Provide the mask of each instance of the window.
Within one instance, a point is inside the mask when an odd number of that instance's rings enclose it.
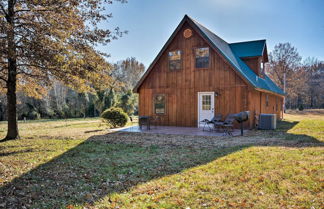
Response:
[[[260,67],[260,74],[263,75],[264,73],[264,64],[261,60]]]
[[[154,113],[157,114],[165,114],[166,112],[166,96],[163,94],[156,94],[158,95],[154,95]]]
[[[268,108],[269,104],[269,98],[267,94],[266,96],[266,105]]]
[[[169,70],[172,71],[180,70],[181,68],[181,51],[179,50],[175,50],[177,51],[172,51],[168,53],[169,61]]]
[[[196,60],[195,67],[198,68],[208,68],[209,66],[209,48],[207,47],[203,48],[196,48],[195,51],[195,62]]]
[[[278,97],[276,97],[276,111],[278,111]]]
[[[211,96],[209,95],[203,95],[202,98],[202,110],[211,110]]]

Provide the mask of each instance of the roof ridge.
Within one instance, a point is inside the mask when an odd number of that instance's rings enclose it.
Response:
[[[258,40],[245,41],[235,42],[229,43],[230,45],[235,44],[245,43],[254,42],[265,41],[266,43],[266,39],[260,39]]]
[[[207,30],[212,34],[222,41],[227,44],[230,44],[223,39],[217,35],[212,31],[208,28],[199,22],[192,18],[187,15],[186,16],[194,22],[196,23],[194,24],[198,24],[202,27]]]

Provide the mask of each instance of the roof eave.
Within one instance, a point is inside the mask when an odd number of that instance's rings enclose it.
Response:
[[[174,37],[178,32],[186,21],[189,20],[188,14],[187,16],[186,14],[175,30],[164,45],[154,60],[150,65],[144,74],[133,89],[134,94],[135,93],[138,93],[139,88],[142,84],[148,75],[150,71],[151,71],[153,67],[159,59],[168,46],[171,41],[172,41]]]
[[[281,97],[285,97],[285,94],[282,94],[272,91],[260,88],[256,87],[258,88],[255,88],[255,90],[262,92],[273,94]]]

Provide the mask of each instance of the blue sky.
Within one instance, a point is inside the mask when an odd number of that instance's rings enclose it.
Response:
[[[273,49],[274,45],[278,43],[289,42],[298,49],[298,51],[303,58],[310,57],[314,57],[324,61],[324,0],[129,0],[126,4],[115,3],[107,8],[108,12],[112,12],[113,16],[105,25],[110,28],[118,26],[123,30],[129,30],[128,34],[99,49],[110,54],[109,62],[115,62],[130,57],[135,57],[147,67],[151,63],[186,13],[228,42],[235,42],[262,39],[267,39],[268,51]]]

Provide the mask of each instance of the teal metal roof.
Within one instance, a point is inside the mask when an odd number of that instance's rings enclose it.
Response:
[[[211,45],[218,49],[219,51],[229,62],[250,84],[256,88],[262,89],[273,92],[279,94],[284,95],[284,91],[280,88],[266,75],[262,78],[255,74],[255,72],[246,65],[240,58],[242,56],[253,54],[257,56],[262,56],[262,53],[265,46],[265,40],[238,43],[230,44],[225,41],[205,27],[196,21],[187,16],[184,17],[187,18],[193,23],[205,38],[209,41]],[[247,47],[246,49],[243,47]]]
[[[249,41],[245,42],[233,43],[229,44],[231,49],[237,56],[242,57],[249,57],[262,56],[263,54],[264,49],[266,46],[266,40],[259,40],[255,41]]]

